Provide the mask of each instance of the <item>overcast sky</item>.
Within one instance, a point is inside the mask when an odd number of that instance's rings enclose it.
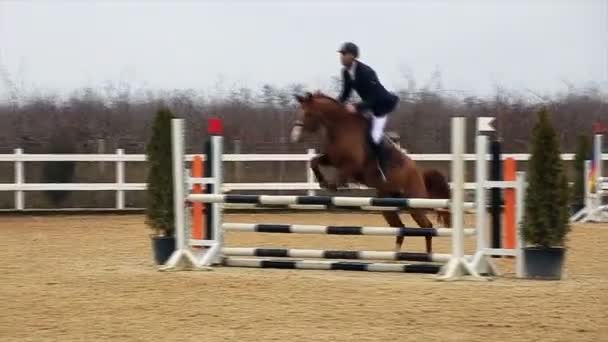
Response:
[[[369,1],[98,1],[0,1],[0,99],[7,99],[6,77],[17,82],[21,89],[66,92],[86,86],[102,88],[106,82],[127,82],[136,87],[159,89],[188,88],[211,90],[218,86],[225,89],[238,85],[257,87],[265,83],[280,85],[302,83],[311,88],[327,89],[331,77],[338,74],[340,67],[336,50],[342,41],[349,40],[359,44],[363,61],[374,67],[388,88],[406,87],[406,75],[414,76],[418,87],[426,85],[435,71],[440,71],[443,88],[475,95],[490,95],[497,85],[512,89],[550,93],[567,90],[563,80],[580,87],[595,84],[608,91],[608,6],[606,0],[539,0]]]

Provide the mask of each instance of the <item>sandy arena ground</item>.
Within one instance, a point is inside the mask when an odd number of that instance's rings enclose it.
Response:
[[[148,232],[142,216],[0,216],[0,341],[325,341],[608,341],[608,263],[601,258],[608,246],[608,225],[576,225],[571,233],[567,258],[567,278],[559,282],[517,280],[513,278],[511,261],[500,261],[507,275],[491,282],[464,281],[445,283],[436,281],[427,275],[384,273],[219,268],[212,272],[157,272],[153,264]],[[390,250],[393,244],[391,237],[363,237],[241,233],[226,236],[231,245],[377,250]],[[230,214],[230,221],[244,222],[384,225],[379,214]],[[423,238],[406,239],[407,251],[422,251]],[[449,251],[449,239],[435,239],[436,252]]]

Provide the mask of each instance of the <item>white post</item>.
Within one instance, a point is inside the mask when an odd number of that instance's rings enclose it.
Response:
[[[591,192],[591,188],[589,185],[589,171],[591,171],[591,161],[589,160],[585,160],[585,207],[587,218],[584,218],[585,221],[594,211],[593,205],[596,201],[593,199],[593,195]]]
[[[517,172],[516,181],[516,244],[515,249],[516,277],[521,278],[525,277],[525,266],[523,253],[522,249],[524,245],[522,233],[522,226],[525,209],[526,176],[525,172]]]
[[[593,198],[593,203],[592,210],[588,216],[588,220],[593,221],[601,222],[602,220],[601,205],[602,207],[602,194],[601,196],[603,185],[602,186],[603,169],[602,154],[603,136],[600,134],[596,134],[594,138],[594,151],[595,171],[594,175],[595,179],[593,181],[595,185],[595,192]]]
[[[187,240],[190,236],[186,236],[185,217],[186,212],[185,201],[185,182],[184,175],[185,171],[184,162],[184,119],[171,119],[172,141],[173,181],[174,229],[175,227],[175,251],[160,270],[166,270],[175,268],[181,263],[182,259],[186,259],[187,265],[197,267],[197,259],[191,251]]]
[[[463,232],[464,220],[463,210],[464,194],[463,183],[464,185],[464,157],[463,159],[465,141],[464,137],[465,123],[464,118],[452,118],[452,162],[451,169],[453,185],[451,207],[454,228],[453,235],[452,253],[453,257],[464,258],[464,236]]]
[[[464,169],[465,134],[466,126],[465,118],[462,117],[452,118],[451,140],[452,150],[452,162],[451,166],[453,187],[452,188],[451,208],[453,229],[452,236],[452,254],[450,260],[444,267],[442,271],[443,274],[437,279],[444,280],[453,280],[467,274],[479,278],[481,278],[477,272],[471,266],[465,258],[464,251]]]
[[[116,152],[117,157],[116,168],[116,181],[118,189],[116,192],[116,209],[120,210],[125,208],[125,196],[123,188],[125,181],[125,162],[121,158],[124,154],[124,149],[117,149]]]
[[[486,220],[487,216],[486,189],[485,183],[487,179],[487,164],[488,142],[487,136],[483,135],[479,135],[476,139],[476,194],[475,199],[477,207],[476,216],[477,250],[482,250],[488,247],[487,236],[487,231]]]
[[[223,194],[223,137],[219,135],[213,135],[211,138],[211,147],[213,159],[211,167],[212,171],[211,177],[214,179],[213,189],[212,194]],[[220,248],[223,244],[222,217],[223,214],[222,209],[222,204],[218,203],[212,203],[211,206],[212,223],[213,239],[219,244]]]
[[[185,232],[184,209],[185,204],[184,201],[185,197],[184,192],[184,119],[172,119],[172,135],[174,139],[172,146],[173,168],[173,180],[174,190],[173,199],[175,219],[175,232],[176,250],[187,248]]]
[[[24,163],[21,159],[23,152],[22,148],[18,148],[14,150],[16,160],[14,166],[14,171],[15,185],[19,188],[15,191],[14,195],[15,209],[20,210],[24,210],[25,206],[25,202],[24,191],[20,188],[25,182]]]
[[[316,186],[316,182],[314,174],[311,167],[311,159],[316,155],[316,151],[313,149],[308,149],[307,151],[307,155],[308,159],[306,163],[307,169],[307,183],[308,189],[307,194],[308,196],[312,196],[316,195],[316,191],[311,188],[315,186]]]
[[[602,154],[603,136],[600,134],[596,134],[594,141],[594,155],[593,157],[595,161],[596,165],[596,170],[595,175],[596,179],[594,180],[596,185],[596,190],[600,190],[599,178],[603,177],[602,163],[603,164],[602,158]]]

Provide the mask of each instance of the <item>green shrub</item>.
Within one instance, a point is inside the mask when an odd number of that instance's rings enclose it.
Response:
[[[153,132],[146,148],[147,159],[149,170],[147,181],[148,186],[147,191],[147,199],[146,222],[152,228],[165,235],[169,236],[173,235],[174,226],[172,156],[171,131],[171,120],[173,116],[169,109],[163,108],[157,111],[152,128]]]
[[[543,247],[558,246],[563,246],[567,234],[569,230],[569,218],[568,201],[569,193],[568,184],[560,154],[559,144],[556,133],[550,121],[548,110],[544,107],[538,111],[538,120],[533,130],[531,158],[529,163],[528,180],[523,228],[524,239],[530,244]]]

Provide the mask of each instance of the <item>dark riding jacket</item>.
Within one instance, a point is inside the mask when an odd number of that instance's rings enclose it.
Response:
[[[394,110],[399,100],[398,96],[386,90],[379,80],[374,70],[367,65],[357,60],[354,70],[355,78],[353,81],[348,69],[344,68],[342,73],[343,79],[343,87],[342,92],[339,98],[340,102],[345,103],[349,98],[353,89],[357,92],[362,101],[354,105],[359,112],[364,111],[371,111],[375,116],[380,117],[384,116]]]

